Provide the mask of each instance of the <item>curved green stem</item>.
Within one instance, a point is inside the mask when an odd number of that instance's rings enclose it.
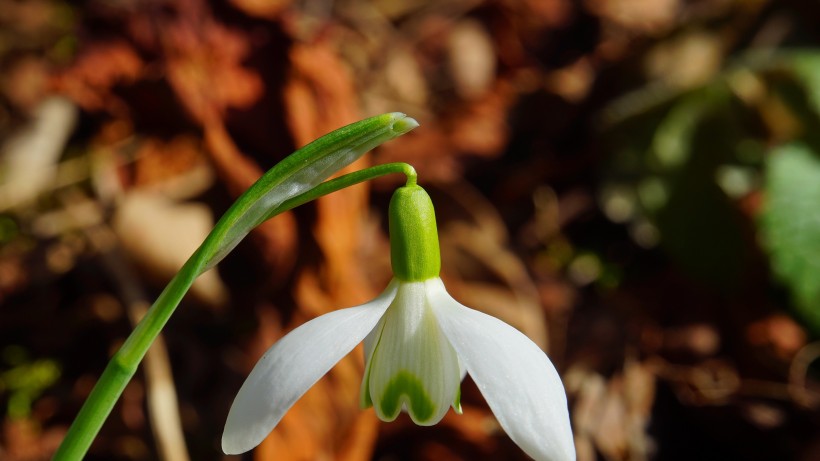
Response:
[[[196,278],[214,264],[215,254],[224,255],[225,236],[237,222],[229,210],[218,223],[161,294],[121,347],[112,358],[78,414],[53,458],[57,461],[82,459],[128,383],[136,372],[142,359]],[[416,182],[416,173],[412,166],[401,162],[376,166],[345,175],[318,185],[294,197],[282,201],[262,217],[257,224],[287,210],[346,187],[389,174],[402,173],[406,175],[408,184]],[[237,244],[232,242],[231,248]]]
[[[309,191],[286,201],[266,216],[266,220],[284,211],[291,209],[320,197],[351,186],[386,175],[396,173],[403,174],[407,177],[406,185],[415,185],[417,181],[417,174],[414,168],[410,164],[398,162],[379,165],[362,170],[350,173],[325,182],[321,184]]]

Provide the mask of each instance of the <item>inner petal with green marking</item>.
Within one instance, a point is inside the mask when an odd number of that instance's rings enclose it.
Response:
[[[365,342],[367,367],[362,385],[362,406],[373,406],[379,418],[385,421],[393,421],[402,410],[408,412],[412,420],[418,425],[433,425],[440,421],[450,406],[460,413],[459,401],[461,374],[455,350],[443,335],[429,304],[424,282],[405,282],[400,285],[397,295],[380,322]]]

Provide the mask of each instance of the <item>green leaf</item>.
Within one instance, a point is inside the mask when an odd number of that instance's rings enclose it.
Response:
[[[769,253],[772,270],[790,292],[794,306],[798,313],[815,334],[820,334],[820,159],[804,144],[794,143],[775,149],[767,163],[765,188],[766,198],[760,224],[765,243]]]
[[[804,86],[808,100],[817,114],[820,114],[820,53],[813,51],[795,51],[786,55],[790,63],[790,67],[795,76]]]

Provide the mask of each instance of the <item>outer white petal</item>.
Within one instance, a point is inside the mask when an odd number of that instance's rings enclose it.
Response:
[[[222,449],[227,454],[236,454],[245,452],[257,446],[275,427],[289,408],[336,363],[353,349],[376,325],[395,296],[399,283],[391,282],[383,293],[371,302],[355,307],[335,311],[313,319],[297,328],[274,344],[258,362],[240,389],[229,412],[222,438]]]
[[[455,301],[446,291],[440,279],[435,278],[425,282],[429,285],[428,295],[443,332],[449,339],[501,425],[513,441],[521,447],[528,455],[539,461],[566,461],[575,460],[575,451],[565,393],[560,377],[544,352],[527,337],[511,326],[493,317],[466,307]]]

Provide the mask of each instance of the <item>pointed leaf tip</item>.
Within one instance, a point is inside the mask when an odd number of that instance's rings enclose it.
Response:
[[[393,116],[394,120],[391,126],[392,131],[397,135],[404,134],[414,129],[420,125],[414,118],[410,117],[403,113],[395,112],[388,115]]]

